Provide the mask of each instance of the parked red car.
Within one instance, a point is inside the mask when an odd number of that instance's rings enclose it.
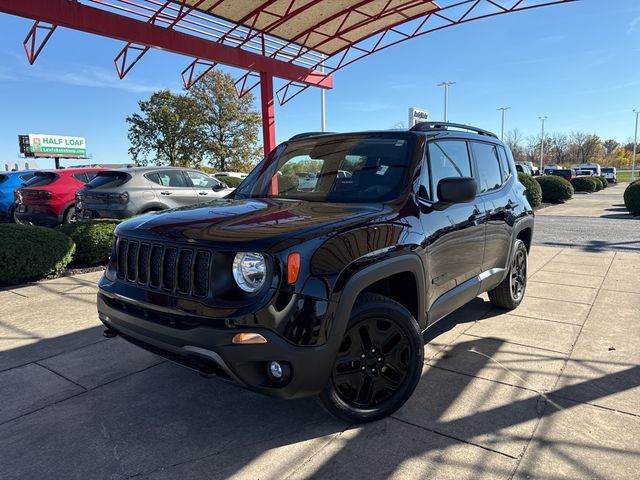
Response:
[[[21,187],[15,191],[15,215],[18,222],[32,223],[36,225],[52,226],[75,221],[75,193],[105,168],[70,168],[57,170],[39,171]]]

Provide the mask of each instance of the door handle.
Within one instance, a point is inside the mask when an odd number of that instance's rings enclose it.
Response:
[[[161,193],[161,195],[171,195],[172,193],[168,191],[163,191],[159,193]]]
[[[198,195],[204,196],[208,195],[208,192],[198,192]]]

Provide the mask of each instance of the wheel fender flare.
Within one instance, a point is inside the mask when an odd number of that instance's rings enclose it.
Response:
[[[416,293],[418,301],[418,316],[417,321],[422,330],[426,327],[426,313],[425,300],[426,294],[424,266],[419,256],[414,253],[406,253],[394,257],[379,261],[366,267],[352,275],[346,283],[342,292],[335,311],[335,319],[332,325],[329,338],[338,339],[338,345],[346,330],[354,304],[358,296],[369,286],[378,281],[390,276],[408,271],[414,275],[416,282]]]

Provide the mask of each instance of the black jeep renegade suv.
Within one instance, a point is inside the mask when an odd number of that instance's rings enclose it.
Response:
[[[486,290],[493,305],[508,309],[516,308],[523,298],[527,280],[527,257],[533,230],[533,216],[508,149],[492,133],[462,125],[421,123],[406,131],[299,135],[282,144],[266,157],[229,197],[206,204],[132,218],[116,228],[112,257],[98,289],[98,312],[107,336],[119,335],[137,345],[206,374],[219,376],[255,391],[287,399],[316,395],[330,412],[349,421],[362,422],[382,418],[402,406],[414,390],[422,373],[424,330]]]

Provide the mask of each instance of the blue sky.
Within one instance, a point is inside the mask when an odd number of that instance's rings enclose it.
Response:
[[[633,108],[640,108],[640,3],[636,0],[584,0],[574,3],[501,16],[439,31],[375,54],[335,74],[335,89],[327,93],[327,130],[335,131],[386,129],[406,121],[408,107],[415,106],[429,110],[432,119],[443,119],[443,90],[435,85],[445,80],[458,82],[450,90],[449,121],[468,123],[500,132],[500,105],[513,107],[507,114],[507,129],[518,128],[526,135],[539,133],[539,115],[548,115],[547,131],[584,131],[625,142],[633,133]],[[112,62],[123,43],[64,29],[56,31],[34,66],[28,65],[21,43],[32,22],[0,13],[0,164],[18,160],[17,134],[29,132],[84,136],[96,162],[121,162],[129,160],[126,116],[137,110],[137,102],[159,88],[181,89],[180,72],[190,62],[186,57],[151,50],[122,81],[118,80]],[[279,142],[300,131],[319,130],[319,90],[309,89],[284,106],[276,108],[277,138]],[[40,167],[50,167],[50,161],[40,160]]]

